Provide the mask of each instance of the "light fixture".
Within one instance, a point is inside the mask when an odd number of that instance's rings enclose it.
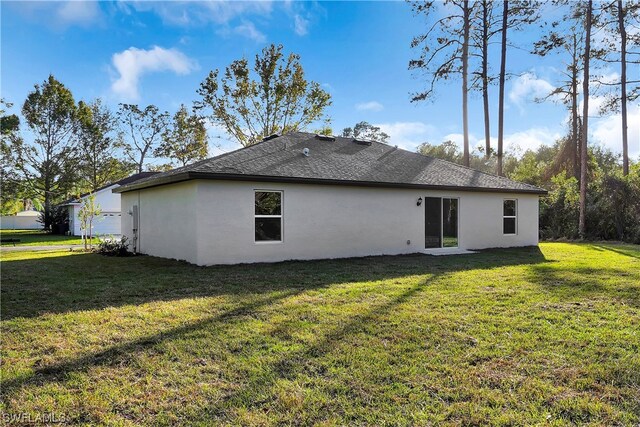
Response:
[[[421,206],[423,200],[422,197],[419,197],[417,201],[417,206]]]

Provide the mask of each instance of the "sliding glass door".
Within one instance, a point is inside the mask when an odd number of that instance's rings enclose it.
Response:
[[[425,197],[425,248],[438,248],[442,247],[442,209],[441,198],[429,197]]]
[[[458,206],[459,202],[457,198],[425,197],[425,248],[458,247]]]

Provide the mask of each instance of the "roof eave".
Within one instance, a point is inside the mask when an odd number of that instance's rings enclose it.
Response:
[[[175,183],[192,179],[195,179],[190,176],[191,172],[183,172],[178,174],[157,178],[153,178],[147,181],[142,182],[136,181],[130,184],[122,185],[112,190],[112,193],[123,193],[148,188]]]
[[[460,186],[450,186],[370,181],[353,181],[311,178],[276,176],[232,174],[201,172],[195,172],[186,172],[141,183],[122,186],[111,191],[117,193],[121,193],[176,183],[194,179],[217,180],[245,181],[280,182],[288,183],[311,184],[337,185],[367,187],[390,188],[409,188],[435,190],[503,193],[548,195],[547,191],[539,188],[525,189],[492,188],[488,187]]]

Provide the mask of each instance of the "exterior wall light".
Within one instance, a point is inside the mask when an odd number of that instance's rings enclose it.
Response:
[[[421,206],[423,200],[422,197],[419,197],[417,201],[417,206]]]

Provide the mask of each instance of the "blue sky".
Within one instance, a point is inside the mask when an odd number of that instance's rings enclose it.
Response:
[[[143,105],[154,104],[173,113],[181,103],[189,104],[197,98],[196,90],[211,68],[222,68],[242,56],[251,58],[268,43],[283,43],[286,51],[300,54],[307,78],[319,82],[332,94],[333,104],[328,111],[335,133],[362,120],[381,126],[391,136],[391,143],[412,150],[421,142],[439,143],[448,139],[461,141],[460,91],[458,81],[442,86],[433,101],[415,104],[410,102],[410,93],[420,90],[424,82],[407,69],[408,61],[419,53],[410,49],[411,38],[425,29],[423,17],[414,17],[406,2],[141,2],[125,3],[101,2],[2,2],[1,96],[19,106],[35,83],[41,83],[50,72],[71,89],[77,100],[101,97],[114,109],[119,102],[134,102]],[[559,57],[538,58],[514,48],[510,53],[510,70],[518,75],[508,82],[505,133],[508,147],[524,149],[551,143],[565,132],[566,111],[560,104],[538,104],[533,101],[552,89],[562,64]],[[590,139],[618,151],[620,143],[619,116],[596,118],[595,109]],[[481,98],[475,93],[470,99],[470,132],[473,145],[483,142]],[[630,153],[636,158],[640,153],[640,110],[634,104],[630,110]],[[497,134],[497,88],[492,88],[492,138]],[[212,154],[237,148],[236,143],[215,139]],[[535,29],[514,38],[516,44],[526,47],[539,32]],[[616,77],[615,69],[604,69],[602,73]],[[494,69],[498,68],[498,52],[493,52]]]

